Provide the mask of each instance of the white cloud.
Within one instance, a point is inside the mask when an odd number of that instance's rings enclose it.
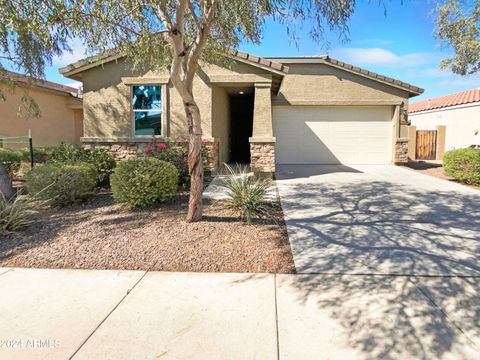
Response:
[[[72,88],[81,89],[82,87],[82,83],[77,81],[73,81],[75,82],[65,83],[65,86],[74,87]]]
[[[395,43],[395,41],[386,39],[378,38],[370,38],[366,39],[360,40],[361,43],[379,46],[382,46],[391,45]]]
[[[59,67],[68,65],[82,59],[86,57],[85,52],[85,48],[80,40],[74,39],[68,44],[72,50],[71,52],[66,51],[59,57],[55,57],[53,60],[53,65]]]
[[[452,78],[439,81],[438,84],[439,85],[443,87],[452,87],[450,86],[462,87],[466,89],[475,88],[480,88],[480,76],[474,75],[476,76],[458,77],[460,76],[453,77],[453,75],[452,74]]]
[[[434,53],[422,52],[399,55],[389,50],[381,48],[352,48],[345,47],[333,49],[330,53],[331,56],[345,62],[361,66],[368,66],[373,65],[377,66],[400,67],[409,67],[427,64],[431,63],[437,59],[438,55]]]
[[[428,68],[424,69],[421,71],[421,75],[425,76],[443,78],[448,77],[452,77],[453,75],[452,73],[447,70],[443,70],[438,67],[434,67],[432,68]]]

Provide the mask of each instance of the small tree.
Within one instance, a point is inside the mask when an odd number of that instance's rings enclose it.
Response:
[[[0,90],[0,101],[4,101],[9,94],[4,89],[14,89],[14,83],[4,69],[5,64],[17,69],[22,70],[31,77],[43,77],[45,65],[50,64],[55,55],[59,55],[66,50],[70,50],[67,43],[69,37],[68,28],[57,26],[54,14],[58,10],[56,6],[51,6],[47,3],[31,0],[0,0],[0,58],[0,85],[4,85]],[[24,90],[21,95],[18,110],[19,114],[35,117],[40,117],[40,109],[28,94],[28,90]],[[14,191],[10,177],[4,166],[0,160],[0,191],[7,200],[13,198]]]
[[[461,2],[458,0],[448,0],[438,5],[436,22],[437,26],[436,33],[437,38],[445,45],[454,49],[455,56],[443,60],[440,65],[442,69],[449,68],[454,74],[465,75],[480,72],[480,0],[476,0],[465,2]]]
[[[188,169],[191,176],[191,189],[187,221],[199,221],[202,215],[203,172],[201,156],[201,115],[193,93],[193,80],[201,60],[208,62],[226,61],[229,50],[237,47],[242,40],[257,43],[261,41],[262,30],[265,20],[271,18],[285,25],[289,34],[294,38],[293,24],[303,23],[307,25],[311,37],[317,40],[323,39],[323,30],[325,26],[339,30],[342,35],[346,34],[348,18],[353,14],[355,0],[345,0],[276,1],[268,0],[175,0],[153,1],[112,1],[87,3],[73,0],[67,7],[65,15],[70,14],[77,35],[83,39],[89,49],[105,52],[110,48],[125,55],[133,67],[151,66],[159,68],[168,66],[172,83],[182,98],[189,129]]]
[[[147,67],[163,68],[168,67],[173,85],[182,98],[189,129],[189,143],[188,166],[191,177],[191,189],[187,221],[199,221],[202,215],[203,170],[201,156],[201,115],[193,94],[193,81],[200,61],[213,62],[228,61],[226,54],[232,49],[237,48],[241,41],[260,43],[263,27],[267,19],[272,19],[284,25],[290,38],[295,40],[295,31],[300,23],[314,40],[324,41],[324,29],[338,30],[341,36],[347,38],[347,21],[353,13],[356,0],[141,0],[107,0],[103,1],[59,0],[42,1],[28,0],[0,0],[0,6],[9,9],[0,13],[5,21],[0,29],[0,41],[5,44],[2,49],[11,55],[6,58],[33,75],[42,75],[45,63],[51,62],[52,57],[68,49],[67,40],[73,36],[82,39],[89,51],[102,53],[113,51],[124,55],[133,67]]]

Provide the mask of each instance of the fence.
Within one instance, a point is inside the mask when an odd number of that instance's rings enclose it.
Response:
[[[437,130],[417,130],[416,135],[416,159],[421,160],[436,160],[437,140]]]
[[[32,169],[34,166],[34,161],[33,142],[32,137],[30,129],[29,132],[28,136],[4,136],[0,135],[0,148],[2,148],[7,144],[27,144],[27,145],[29,149],[30,161],[30,165]]]

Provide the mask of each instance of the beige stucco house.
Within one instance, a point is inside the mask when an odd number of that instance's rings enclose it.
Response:
[[[34,146],[52,146],[62,142],[80,144],[80,140],[83,136],[83,111],[82,100],[77,89],[48,81],[37,79],[32,79],[20,74],[8,71],[2,71],[2,77],[8,78],[11,83],[0,85],[1,92],[5,95],[5,100],[0,102],[0,137],[12,137],[27,136],[31,129]],[[18,111],[21,98],[26,95],[30,96],[37,104],[41,114],[40,118],[31,117],[25,112]],[[3,146],[21,147],[26,145],[6,142]]]
[[[471,89],[461,92],[447,95],[422,101],[411,105],[409,109],[409,119],[414,130],[437,130],[443,127],[445,132],[444,149],[437,149],[442,151],[446,151],[458,148],[463,148],[475,145],[480,145],[480,89]]]
[[[273,172],[276,164],[384,164],[407,161],[406,123],[404,119],[408,105],[408,99],[421,93],[422,89],[324,56],[310,57],[261,58],[241,52],[232,52],[233,65],[226,67],[202,63],[194,81],[194,93],[202,114],[203,135],[211,157],[210,164],[213,169],[223,162],[250,163],[254,170],[260,172]],[[135,74],[122,56],[90,57],[59,70],[63,75],[83,82],[84,134],[82,141],[86,146],[108,147],[120,158],[143,152],[148,143],[166,137],[176,137],[188,133],[182,102],[171,82],[167,71],[158,73],[151,71]]]

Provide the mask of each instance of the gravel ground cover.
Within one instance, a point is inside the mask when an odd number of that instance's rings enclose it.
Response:
[[[457,182],[455,179],[444,174],[442,164],[438,163],[434,163],[423,161],[419,161],[417,162],[410,162],[405,166],[408,168],[423,174],[436,177],[442,179],[450,181]],[[472,185],[462,184],[476,189],[480,189],[480,187]]]
[[[443,168],[442,164],[438,163],[433,163],[421,161],[417,162],[409,162],[406,166],[406,167],[414,170],[421,173],[443,179],[447,180],[454,181],[454,179],[450,177],[449,177],[443,173]]]
[[[167,203],[151,208],[140,210],[132,210],[125,206],[114,202],[109,192],[101,192],[84,204],[61,209],[49,208],[43,212],[36,223],[20,233],[8,235],[0,240],[0,267],[80,268],[85,269],[132,269],[173,271],[232,272],[264,272],[293,273],[295,270],[281,207],[276,202],[269,218],[256,220],[251,226],[243,224],[224,202],[218,201],[205,204],[203,221],[189,224],[184,221],[188,203],[188,194],[180,194]]]

